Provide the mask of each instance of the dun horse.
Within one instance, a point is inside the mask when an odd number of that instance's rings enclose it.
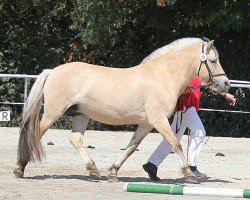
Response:
[[[142,62],[138,65],[133,67],[124,69],[112,68],[76,62],[61,65],[51,70],[45,70],[38,77],[32,88],[23,112],[19,142],[17,163],[17,167],[13,171],[16,177],[23,178],[25,168],[29,161],[36,160],[41,160],[43,156],[43,151],[41,143],[41,139],[52,123],[59,119],[63,114],[70,112],[73,117],[72,130],[69,136],[70,141],[83,158],[85,162],[86,168],[93,179],[100,179],[101,177],[95,163],[85,149],[83,136],[90,118],[100,122],[113,125],[134,124],[138,124],[138,128],[131,139],[124,153],[109,169],[108,177],[109,181],[118,181],[117,174],[119,169],[126,160],[136,149],[145,136],[154,128],[157,129],[164,139],[172,145],[180,160],[182,172],[187,181],[192,182],[197,182],[197,181],[189,168],[181,146],[171,129],[168,119],[173,113],[178,97],[183,93],[192,77],[198,74],[204,83],[213,84],[218,92],[227,92],[230,86],[229,81],[220,64],[217,51],[213,45],[213,41],[204,41],[198,38],[183,38],[155,51]],[[44,100],[44,108],[42,114],[42,104]]]

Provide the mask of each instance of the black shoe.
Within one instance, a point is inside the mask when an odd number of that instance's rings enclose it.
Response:
[[[207,175],[198,171],[196,166],[190,166],[190,168],[193,173],[197,179],[204,179],[202,180],[207,179],[208,179]]]
[[[158,177],[157,176],[157,171],[158,167],[152,163],[148,162],[142,166],[144,170],[148,173],[149,177],[152,181],[159,181],[162,180]]]

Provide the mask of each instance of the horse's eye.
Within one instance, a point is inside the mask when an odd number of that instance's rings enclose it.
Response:
[[[213,64],[216,64],[216,59],[215,60],[211,60],[209,61]]]

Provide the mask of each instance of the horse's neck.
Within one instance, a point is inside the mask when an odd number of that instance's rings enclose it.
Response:
[[[197,64],[197,57],[198,56],[193,53],[185,53],[185,52],[182,54],[178,53],[178,55],[173,55],[167,56],[162,58],[160,63],[161,63],[160,67],[163,68],[159,71],[161,71],[160,75],[163,79],[167,77],[169,79],[173,80],[172,83],[173,81],[172,89],[178,92],[178,96],[182,94],[186,89],[188,85],[188,84],[195,74],[196,70],[195,67]],[[169,80],[168,82],[166,79],[165,84],[169,84]]]

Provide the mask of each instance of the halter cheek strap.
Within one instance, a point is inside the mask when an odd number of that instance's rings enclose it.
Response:
[[[201,68],[202,64],[205,64],[207,70],[209,75],[209,79],[211,82],[215,82],[213,80],[214,77],[223,76],[228,76],[224,73],[218,74],[213,74],[208,65],[207,60],[207,55],[204,50],[204,48],[205,44],[203,42],[202,47],[202,53],[200,55],[200,65],[198,71],[198,75],[199,75]]]

